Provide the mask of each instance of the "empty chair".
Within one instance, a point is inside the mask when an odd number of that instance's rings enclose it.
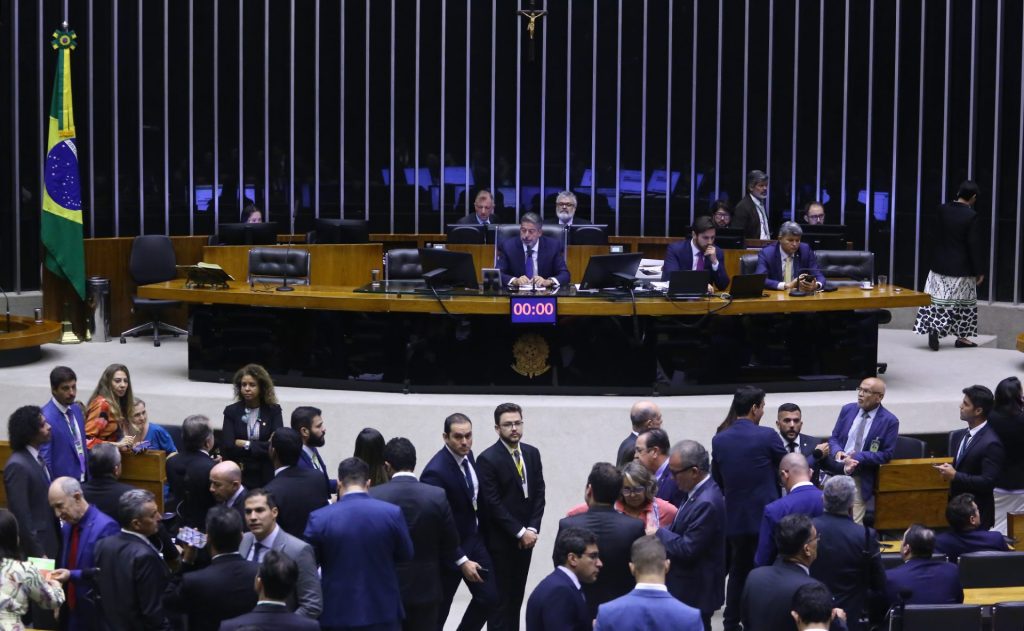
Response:
[[[927,450],[927,446],[924,441],[914,438],[906,436],[898,436],[893,457],[895,459],[907,459],[922,458],[926,457]]]
[[[1024,627],[1024,602],[1005,602],[1003,603],[997,603],[992,610],[992,631],[1021,631]]]
[[[136,285],[144,285],[172,280],[177,277],[176,258],[170,238],[164,235],[140,235],[133,240],[128,271]],[[134,293],[131,297],[133,313],[139,311],[150,311],[153,315],[149,322],[133,327],[121,333],[120,342],[126,344],[126,336],[138,337],[140,333],[152,331],[154,346],[160,346],[160,334],[161,330],[174,336],[187,335],[187,331],[159,320],[158,316],[162,310],[179,306],[181,301],[171,300],[143,298]]]
[[[251,248],[249,252],[248,280],[250,284],[257,283],[283,283],[287,279],[287,285],[308,285],[310,281],[310,251],[302,249],[280,248]]]
[[[422,269],[418,249],[397,248],[388,250],[385,259],[385,268],[386,274],[385,278],[389,281],[400,280],[414,280],[422,282]]]
[[[486,235],[486,226],[469,224],[467,225],[452,225],[448,227],[447,244],[481,244],[485,243]]]
[[[740,274],[746,275],[756,273],[758,258],[758,254],[743,254],[740,258]]]
[[[874,266],[875,256],[872,252],[849,250],[815,250],[815,254],[822,273],[830,284],[837,286],[854,286],[863,281],[874,282]]]
[[[961,582],[964,589],[979,588],[991,588],[1014,587],[1024,585],[1024,552],[1006,551],[1008,552],[985,551],[960,554],[959,559],[959,565]]]
[[[980,631],[982,627],[982,610],[980,606],[970,605],[907,605],[903,612],[902,631],[929,631],[944,630],[969,631]]]

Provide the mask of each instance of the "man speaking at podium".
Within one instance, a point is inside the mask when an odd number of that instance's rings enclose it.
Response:
[[[558,287],[570,283],[570,275],[565,260],[561,244],[555,239],[542,235],[543,222],[536,213],[528,212],[521,216],[520,227],[520,236],[507,239],[498,244],[498,265],[501,275],[502,283],[508,286],[532,285],[538,288]]]

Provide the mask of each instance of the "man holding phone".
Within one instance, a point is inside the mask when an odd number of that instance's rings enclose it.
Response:
[[[662,271],[662,281],[669,281],[672,271],[707,271],[709,280],[708,291],[713,294],[714,289],[725,290],[729,283],[729,278],[725,268],[723,251],[714,244],[716,233],[716,225],[710,216],[702,216],[695,219],[691,232],[691,239],[671,244],[667,250]]]
[[[765,288],[771,290],[797,290],[805,292],[811,292],[821,289],[826,281],[819,267],[813,251],[809,245],[801,243],[803,230],[797,223],[788,221],[781,226],[777,242],[764,247],[759,254],[756,273],[766,275]]]

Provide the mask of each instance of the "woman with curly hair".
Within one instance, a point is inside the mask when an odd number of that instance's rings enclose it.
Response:
[[[90,449],[100,442],[112,442],[122,449],[130,447],[135,440],[125,434],[124,430],[128,423],[128,418],[134,411],[134,402],[129,371],[126,366],[119,364],[111,364],[103,372],[87,406],[85,427],[88,447]]]
[[[242,469],[242,484],[249,489],[261,488],[274,477],[274,469],[269,457],[269,440],[274,431],[283,426],[282,410],[277,401],[272,380],[266,369],[257,364],[248,364],[237,371],[233,378],[234,394],[237,401],[224,409],[221,450],[224,458],[235,461]]]
[[[29,610],[30,602],[36,604],[41,610],[58,610],[65,600],[63,588],[58,579],[67,580],[69,574],[67,569],[56,570],[46,579],[35,566],[21,559],[18,522],[12,512],[0,508],[0,629],[7,631],[18,631],[25,629],[21,619]]]

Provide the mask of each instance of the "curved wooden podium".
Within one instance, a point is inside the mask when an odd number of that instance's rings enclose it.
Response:
[[[33,318],[21,316],[11,316],[11,331],[0,333],[0,366],[4,367],[19,365],[38,360],[41,356],[40,345],[59,341],[61,337],[61,326],[59,322],[47,320],[37,324]],[[0,318],[0,327],[6,327],[6,323]]]

